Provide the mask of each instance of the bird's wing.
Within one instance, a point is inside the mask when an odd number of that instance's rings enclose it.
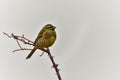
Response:
[[[41,38],[44,31],[45,31],[45,27],[43,27],[41,31],[39,33],[33,44],[35,47],[36,42]]]

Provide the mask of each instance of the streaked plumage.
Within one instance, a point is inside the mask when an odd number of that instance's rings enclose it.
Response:
[[[48,48],[53,45],[56,39],[56,35],[55,28],[57,27],[52,26],[54,25],[48,24],[46,25],[45,25],[39,33],[36,39],[35,40],[33,45],[34,47],[27,57],[25,58],[27,59],[31,57],[36,50],[36,49],[41,48]]]

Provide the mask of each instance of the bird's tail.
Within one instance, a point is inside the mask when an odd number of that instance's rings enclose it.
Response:
[[[31,57],[36,50],[35,46],[26,58],[27,59]]]

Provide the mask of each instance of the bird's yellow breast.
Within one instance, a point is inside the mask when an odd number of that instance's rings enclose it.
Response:
[[[43,39],[43,40],[42,44],[43,42],[42,46],[46,48],[47,48],[53,45],[56,39],[56,37],[52,36],[51,37],[47,39]]]

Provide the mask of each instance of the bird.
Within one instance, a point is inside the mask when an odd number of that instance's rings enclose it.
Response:
[[[56,33],[55,29],[56,27],[51,24],[48,24],[44,26],[38,34],[36,39],[35,40],[33,44],[34,47],[31,51],[26,58],[26,59],[30,59],[33,54],[38,48],[42,49],[47,48],[47,49],[53,45],[56,39]]]

